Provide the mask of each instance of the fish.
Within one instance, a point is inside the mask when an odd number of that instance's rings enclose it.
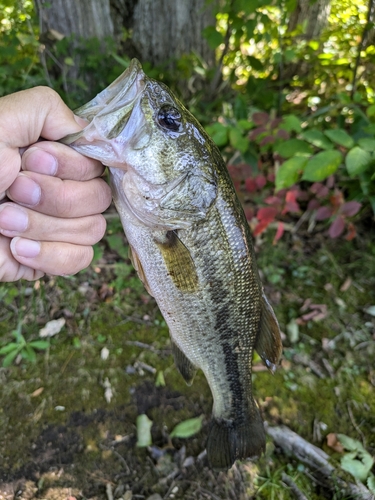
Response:
[[[230,469],[236,460],[259,457],[265,448],[265,432],[262,418],[252,390],[252,360],[255,349],[272,373],[275,369],[283,351],[277,318],[264,292],[257,267],[250,229],[227,169],[219,150],[200,124],[166,85],[146,76],[139,61],[133,59],[124,73],[93,99],[74,112],[89,122],[81,132],[67,136],[62,141],[84,155],[99,160],[109,168],[113,198],[129,244],[131,261],[146,289],[155,299],[169,328],[175,365],[187,384],[191,385],[197,369],[203,370],[213,396],[212,416],[206,446],[208,462],[213,469]]]

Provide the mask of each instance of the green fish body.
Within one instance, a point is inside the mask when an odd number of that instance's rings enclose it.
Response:
[[[109,166],[114,199],[130,246],[132,262],[146,288],[155,299],[169,327],[175,364],[187,383],[191,384],[198,367],[204,372],[213,396],[213,416],[207,444],[207,454],[210,465],[215,468],[230,468],[236,460],[260,455],[265,446],[265,435],[261,416],[252,394],[252,356],[255,348],[272,371],[277,365],[282,349],[278,324],[272,309],[264,294],[256,265],[249,227],[220,152],[201,126],[165,85],[149,78],[144,74],[138,61],[133,60],[129,68],[110,86],[75,113],[89,121],[89,125],[80,133],[64,138],[64,142],[83,154],[101,161]]]

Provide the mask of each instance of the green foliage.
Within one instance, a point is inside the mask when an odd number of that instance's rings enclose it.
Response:
[[[50,342],[42,340],[27,341],[22,334],[22,323],[19,323],[17,328],[10,333],[15,338],[15,342],[11,342],[4,345],[0,350],[0,356],[4,356],[2,364],[3,367],[7,367],[11,365],[18,355],[20,355],[21,359],[34,363],[36,362],[36,350],[47,350]]]
[[[198,433],[201,429],[204,416],[203,415],[198,417],[189,419],[179,423],[175,426],[170,435],[171,438],[175,437],[178,438],[189,438],[193,436]]]

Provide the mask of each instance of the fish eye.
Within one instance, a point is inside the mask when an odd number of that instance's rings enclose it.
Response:
[[[179,111],[175,108],[169,105],[161,107],[157,115],[158,123],[164,128],[175,132],[179,131],[181,124],[181,115]]]

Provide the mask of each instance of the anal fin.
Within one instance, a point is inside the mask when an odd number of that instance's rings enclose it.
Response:
[[[188,386],[192,385],[193,380],[197,370],[196,368],[176,344],[172,339],[171,341],[172,350],[174,357],[175,365],[187,384]]]
[[[262,308],[260,328],[255,346],[256,350],[270,371],[274,372],[277,367],[279,361],[282,353],[282,343],[279,325],[274,312],[264,293],[262,295]]]

